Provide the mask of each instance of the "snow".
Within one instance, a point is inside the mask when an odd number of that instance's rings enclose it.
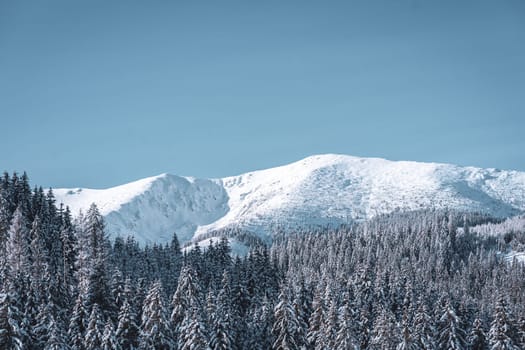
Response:
[[[510,263],[514,262],[514,261],[522,263],[525,263],[525,252],[518,252],[512,251],[504,255],[505,262],[506,261]]]
[[[75,214],[95,201],[106,218],[109,234],[116,235],[134,234],[141,243],[169,241],[175,231],[182,243],[214,230],[232,226],[245,228],[262,235],[269,234],[268,227],[275,225],[287,227],[335,224],[345,223],[351,220],[361,220],[397,210],[414,210],[424,208],[448,208],[486,212],[502,218],[525,211],[525,173],[442,164],[401,161],[390,161],[378,158],[362,158],[343,155],[328,154],[312,156],[291,164],[220,179],[207,179],[187,178],[165,174],[104,190],[77,189],[59,189],[54,191],[59,203],[68,204]]]

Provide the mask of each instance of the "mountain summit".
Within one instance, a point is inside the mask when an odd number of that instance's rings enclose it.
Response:
[[[483,212],[500,217],[511,216],[525,211],[525,172],[457,166],[446,164],[411,162],[328,154],[312,156],[291,164],[220,179],[201,179],[164,174],[104,190],[84,189],[54,189],[58,202],[69,206],[74,214],[87,209],[92,202],[96,203],[105,217],[109,234],[125,236],[133,234],[140,243],[167,242],[175,231],[182,243],[214,230],[230,227],[241,227],[263,234],[273,224],[283,225],[287,227],[336,224],[365,219],[399,210],[413,210],[429,208],[445,208]]]

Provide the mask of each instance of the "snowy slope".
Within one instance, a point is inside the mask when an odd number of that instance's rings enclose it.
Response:
[[[270,225],[277,224],[288,227],[324,224],[334,224],[370,218],[376,215],[397,210],[412,210],[424,208],[450,208],[485,212],[498,216],[509,216],[525,211],[525,173],[431,163],[397,162],[374,158],[361,158],[342,155],[318,155],[288,165],[220,179],[201,179],[185,178],[166,174],[141,180],[105,190],[82,190],[60,189],[54,191],[58,201],[70,206],[74,212],[88,207],[91,202],[97,203],[106,217],[108,232],[113,235],[133,234],[142,242],[166,242],[174,231],[182,242],[217,229],[233,226],[240,226],[265,235]]]

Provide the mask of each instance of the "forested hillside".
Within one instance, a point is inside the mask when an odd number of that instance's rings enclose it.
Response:
[[[52,191],[30,188],[27,175],[5,174],[0,185],[0,349],[194,349],[525,349],[525,265],[505,258],[508,249],[521,249],[525,242],[525,226],[521,217],[502,223],[485,215],[443,210],[429,210],[387,215],[359,224],[289,233],[274,232],[272,243],[251,240],[250,252],[245,256],[232,256],[226,237],[205,247],[197,246],[182,253],[175,233],[170,243],[141,246],[132,237],[110,240],[101,215],[95,204],[85,213],[73,219],[68,209],[56,206]],[[249,232],[235,232],[237,236],[251,237]]]

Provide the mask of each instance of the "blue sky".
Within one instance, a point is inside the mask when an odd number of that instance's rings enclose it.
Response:
[[[76,186],[105,187],[164,172],[202,177],[220,177],[283,164],[317,153],[339,153],[402,160],[434,161],[497,168],[525,170],[525,2],[518,0],[433,1],[421,0],[270,1],[8,1],[0,1],[0,170],[27,170],[33,183],[56,187]]]

